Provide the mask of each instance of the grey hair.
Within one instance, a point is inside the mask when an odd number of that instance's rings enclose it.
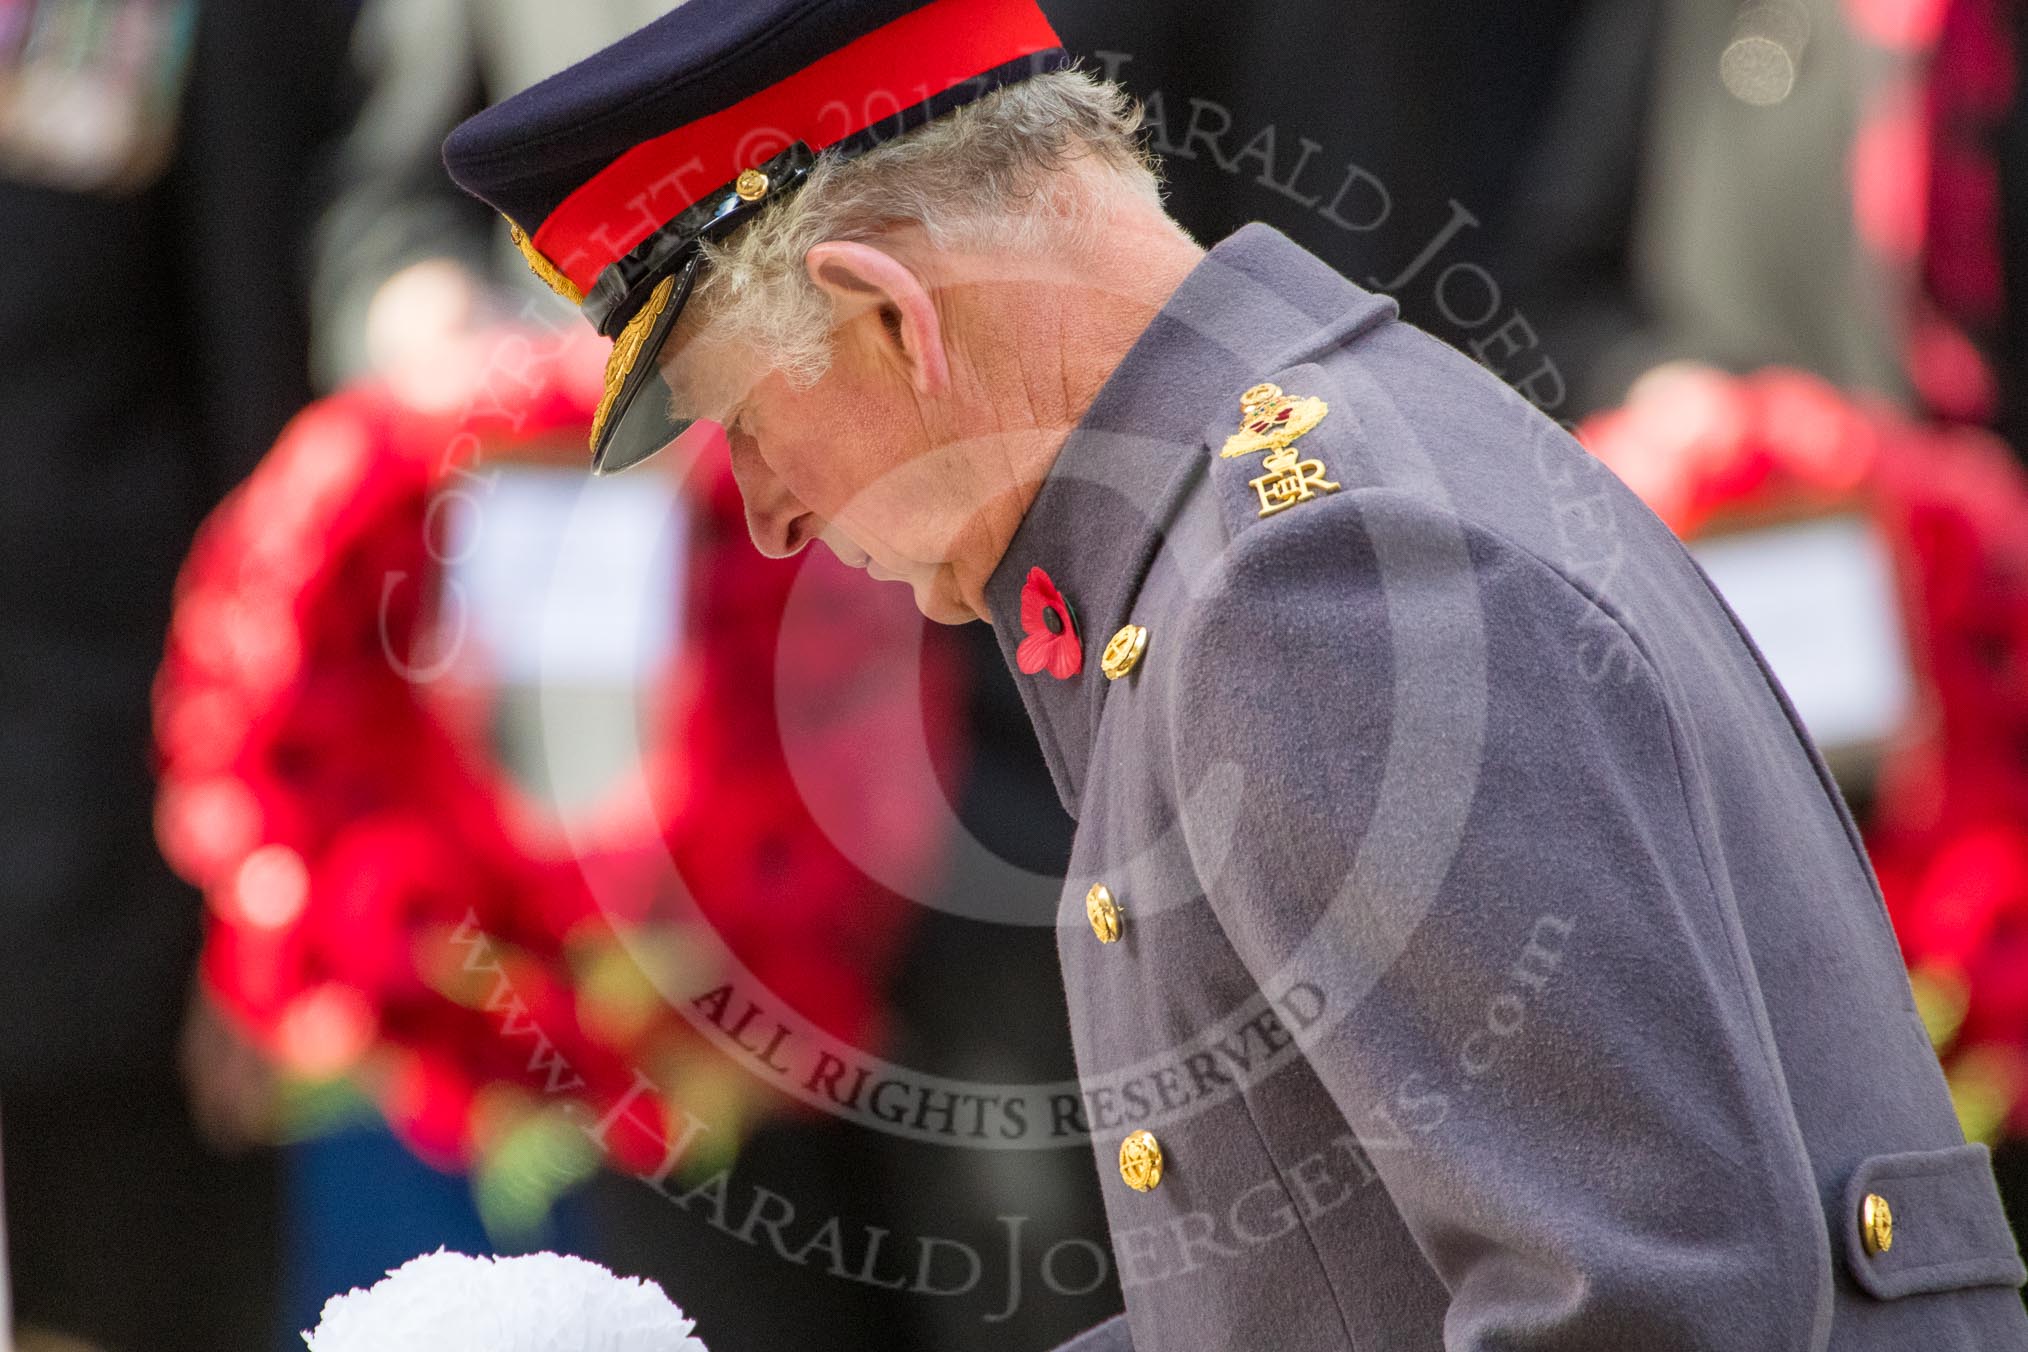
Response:
[[[705,267],[690,305],[702,309],[707,344],[737,344],[800,386],[816,381],[829,368],[831,306],[806,273],[805,255],[825,240],[868,240],[898,226],[919,226],[935,248],[1042,253],[1079,247],[1103,214],[1108,193],[1122,188],[1159,208],[1161,199],[1157,168],[1142,142],[1142,110],[1122,88],[1075,69],[1040,75],[1003,88],[853,159],[822,154],[802,187],[727,239],[704,246]]]

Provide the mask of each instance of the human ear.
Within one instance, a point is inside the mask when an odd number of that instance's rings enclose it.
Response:
[[[871,336],[900,367],[917,393],[926,396],[939,394],[948,384],[948,369],[939,316],[931,295],[915,272],[891,254],[870,243],[833,240],[817,244],[806,254],[806,266],[812,282],[831,299],[839,325],[871,324]]]

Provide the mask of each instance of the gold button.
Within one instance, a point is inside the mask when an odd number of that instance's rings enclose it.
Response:
[[[1893,1238],[1893,1216],[1891,1206],[1883,1196],[1870,1192],[1863,1199],[1860,1218],[1865,1247],[1869,1253],[1880,1254],[1891,1249]]]
[[[740,174],[735,183],[735,192],[744,201],[751,202],[759,200],[767,193],[770,185],[769,176],[757,169],[749,168]]]
[[[1087,894],[1087,915],[1095,935],[1102,944],[1109,944],[1117,941],[1120,937],[1122,926],[1122,911],[1107,886],[1101,883],[1092,885]]]
[[[1130,623],[1120,629],[1109,641],[1102,654],[1101,669],[1109,680],[1118,680],[1132,672],[1140,661],[1147,644],[1148,632],[1145,627]]]
[[[1120,1167],[1123,1180],[1136,1191],[1146,1192],[1155,1188],[1161,1181],[1164,1161],[1161,1147],[1153,1134],[1145,1130],[1137,1130],[1124,1139],[1120,1148]]]

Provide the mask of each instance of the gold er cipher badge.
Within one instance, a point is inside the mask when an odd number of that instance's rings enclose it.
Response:
[[[1266,451],[1262,466],[1266,473],[1250,481],[1261,503],[1260,517],[1270,516],[1321,494],[1338,491],[1340,485],[1325,478],[1326,468],[1319,459],[1301,459],[1292,444],[1320,424],[1329,411],[1327,403],[1314,397],[1290,398],[1276,385],[1263,382],[1242,394],[1241,429],[1227,440],[1220,457],[1233,458]]]

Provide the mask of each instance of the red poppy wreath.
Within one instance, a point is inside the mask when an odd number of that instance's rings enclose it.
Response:
[[[1584,441],[1686,539],[1720,522],[1858,508],[1868,512],[1893,551],[1919,696],[1913,718],[1886,750],[1876,776],[1865,840],[1911,974],[1917,1004],[1943,1059],[1965,1132],[1974,1139],[2028,1133],[2028,913],[2028,485],[2005,445],[1979,430],[1919,425],[1872,398],[1851,396],[1799,371],[1771,369],[1741,378],[1703,369],[1649,376],[1628,406],[1593,416],[1580,430]]]
[[[760,558],[749,545],[723,457],[708,457],[687,491],[694,513],[682,642],[650,696],[659,732],[642,751],[648,806],[604,824],[596,851],[541,848],[545,825],[489,754],[487,691],[437,692],[413,674],[428,663],[440,606],[430,531],[443,495],[484,491],[476,464],[581,442],[600,388],[597,368],[519,340],[520,353],[494,363],[508,375],[461,417],[426,416],[373,387],[351,390],[306,410],[249,480],[208,520],[185,565],[156,698],[159,842],[176,871],[204,891],[211,912],[203,975],[218,1005],[294,1079],[359,1085],[423,1156],[451,1166],[484,1162],[522,1125],[580,1106],[619,1124],[598,1140],[627,1167],[655,1168],[693,1090],[742,1112],[757,1096],[637,966],[646,951],[693,970],[721,950],[818,1028],[846,1040],[873,1038],[909,908],[867,877],[815,819],[784,754],[781,700],[846,710],[808,738],[842,775],[864,771],[902,722],[927,728],[933,752],[953,745],[958,692],[947,650],[925,652],[920,678],[858,686],[842,701],[836,675],[885,662],[861,590]],[[936,805],[874,795],[887,859],[934,861]],[[695,899],[693,919],[677,922],[646,888],[615,888],[641,858],[670,865]],[[791,585],[826,587],[824,634],[783,634]],[[786,642],[822,644],[826,662],[786,652]],[[697,915],[723,948],[698,945]]]

